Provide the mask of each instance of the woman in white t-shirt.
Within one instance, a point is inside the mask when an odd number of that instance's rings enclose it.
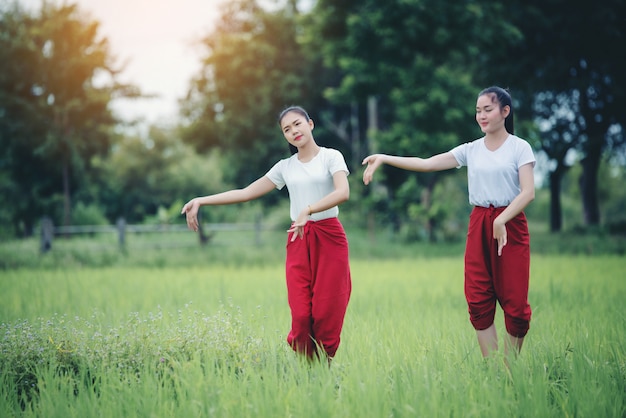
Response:
[[[338,219],[338,205],[349,199],[348,169],[342,154],[336,150],[318,146],[313,136],[314,123],[305,110],[297,105],[281,111],[278,121],[284,136],[295,153],[291,157],[277,162],[264,176],[242,189],[237,189],[193,199],[183,206],[181,213],[186,214],[188,227],[195,232],[199,229],[197,216],[200,206],[233,204],[253,200],[275,189],[281,189],[286,185],[289,193],[291,226],[288,230],[286,249],[286,280],[292,325],[286,340],[294,350],[310,358],[323,358],[330,361],[334,356],[340,343],[340,335],[351,291],[351,277],[348,256],[348,243],[344,229]]]
[[[514,135],[512,99],[507,91],[499,87],[491,87],[479,92],[476,107],[476,120],[484,134],[482,138],[456,147],[450,151],[427,158],[390,156],[382,154],[370,155],[363,160],[363,164],[368,164],[362,178],[366,185],[370,183],[377,168],[384,163],[403,169],[421,172],[431,172],[467,166],[469,201],[474,207],[470,216],[465,253],[465,292],[471,322],[476,330],[481,351],[484,357],[499,347],[494,321],[497,301],[504,311],[506,331],[505,352],[511,349],[518,353],[529,328],[531,310],[528,300],[530,257],[529,234],[526,220],[523,210],[535,197],[533,172],[535,160],[531,147],[526,141]]]

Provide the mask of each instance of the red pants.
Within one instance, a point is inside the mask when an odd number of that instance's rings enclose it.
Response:
[[[528,331],[531,315],[531,310],[528,300],[530,261],[530,240],[525,216],[523,211],[506,224],[507,236],[507,243],[502,250],[502,256],[497,255],[498,242],[493,237],[493,221],[505,208],[491,208],[475,207],[470,216],[465,254],[465,294],[468,305],[470,320],[476,330],[482,330],[491,326],[494,321],[497,300],[503,309],[507,332],[514,337],[524,337]]]
[[[292,235],[288,234],[286,250],[286,279],[289,305],[291,310],[292,324],[287,340],[293,349],[310,357],[317,356],[317,347],[322,348],[330,359],[334,356],[340,343],[340,335],[351,292],[351,277],[348,256],[348,244],[344,229],[337,218],[331,218],[315,222],[310,220],[304,227],[304,237],[291,242]]]

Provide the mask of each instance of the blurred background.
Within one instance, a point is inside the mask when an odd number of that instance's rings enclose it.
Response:
[[[40,235],[42,220],[67,233],[79,225],[94,233],[98,225],[184,225],[180,207],[193,197],[245,186],[263,175],[277,161],[290,155],[277,123],[277,114],[293,103],[305,107],[316,123],[314,134],[318,144],[342,150],[350,169],[351,199],[340,209],[343,224],[370,237],[383,230],[402,242],[463,243],[469,210],[465,169],[424,175],[384,167],[371,187],[363,187],[361,160],[372,152],[428,157],[482,136],[473,116],[478,91],[495,84],[509,89],[514,99],[516,134],[532,143],[538,162],[535,170],[537,197],[526,212],[532,228],[547,235],[568,232],[600,234],[622,240],[626,233],[626,47],[626,3],[621,0],[592,1],[536,0],[497,2],[486,0],[303,0],[59,1],[15,0],[0,4],[0,239],[9,243]],[[217,224],[254,222],[284,230],[289,221],[286,190],[247,204],[202,210],[202,222]]]

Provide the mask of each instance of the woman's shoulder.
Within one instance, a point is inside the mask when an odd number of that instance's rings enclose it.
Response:
[[[529,143],[526,140],[516,135],[510,133],[509,138],[516,142],[522,142]]]
[[[279,160],[274,163],[274,167],[279,168],[285,167],[297,159],[297,153],[287,157],[283,158]]]
[[[343,154],[338,150],[333,148],[324,147],[320,147],[320,151],[319,154],[325,158],[343,158]]]
[[[483,144],[484,142],[484,137],[479,137],[481,138],[474,139],[460,144],[455,147],[454,150],[463,149],[472,149]]]
[[[512,134],[509,136],[509,140],[517,147],[528,148],[532,148],[529,142],[526,140],[522,138]]]
[[[536,160],[533,149],[528,141],[515,135],[511,135],[510,138],[513,145],[512,152],[521,159],[523,165],[524,164],[530,162],[534,164]]]

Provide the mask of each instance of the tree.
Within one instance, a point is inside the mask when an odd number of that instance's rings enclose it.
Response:
[[[378,103],[377,125],[380,133],[372,138],[375,142],[368,145],[370,149],[393,154],[426,156],[448,150],[462,141],[469,141],[479,135],[472,117],[473,104],[479,89],[473,76],[480,68],[480,54],[487,48],[503,48],[519,34],[502,17],[505,11],[503,6],[489,2],[483,2],[411,0],[380,2],[375,0],[344,2],[339,5],[331,0],[319,0],[312,14],[316,20],[313,29],[326,65],[340,70],[342,75],[335,86],[327,90],[327,97],[335,104],[357,101],[363,107],[373,96]],[[398,228],[408,217],[408,209],[415,200],[420,201],[427,214],[431,207],[433,189],[444,173],[421,174],[415,183],[411,180],[414,175],[385,166],[384,177],[378,177],[387,187],[376,208],[393,213],[392,220]],[[435,216],[434,211],[425,226],[430,237],[434,237]]]
[[[288,157],[288,145],[282,138],[276,122],[278,113],[288,105],[299,104],[311,110],[310,104],[315,102],[319,96],[313,88],[312,68],[308,66],[307,56],[298,43],[298,13],[292,4],[287,8],[274,11],[268,11],[260,7],[255,0],[238,0],[224,3],[221,16],[215,29],[203,39],[202,44],[208,52],[203,61],[203,67],[200,73],[193,81],[187,98],[182,104],[182,111],[184,128],[183,139],[202,153],[215,149],[222,150],[224,175],[227,182],[243,186],[264,174],[277,159]]]
[[[146,137],[124,137],[105,158],[94,159],[94,169],[97,173],[100,204],[106,208],[106,215],[111,220],[123,217],[129,222],[142,222],[147,215],[155,214],[160,207],[169,207],[176,204],[179,211],[183,203],[200,191],[217,192],[224,188],[221,171],[218,164],[220,156],[216,150],[207,156],[198,155],[190,146],[184,144],[180,139],[180,134],[177,130],[152,127]]]
[[[611,150],[624,142],[623,127],[626,120],[626,49],[619,47],[614,48],[607,45],[624,45],[626,4],[619,0],[610,0],[602,2],[551,0],[533,0],[512,3],[508,6],[510,22],[518,28],[523,36],[508,49],[485,57],[485,65],[492,70],[481,75],[502,77],[515,87],[516,97],[520,102],[522,111],[533,117],[531,113],[535,95],[546,94],[556,97],[568,96],[575,97],[571,110],[581,117],[581,121],[570,134],[577,137],[576,142],[558,134],[551,138],[551,142],[560,141],[560,145],[549,145],[553,148],[576,147],[582,154],[581,162],[583,169],[580,181],[584,220],[587,225],[599,225],[600,215],[597,191],[597,175],[601,160]],[[515,65],[502,65],[508,60],[514,60]]]
[[[71,195],[73,186],[77,188],[88,171],[92,157],[108,153],[113,136],[112,129],[117,123],[109,108],[110,101],[117,96],[135,96],[139,92],[132,86],[119,84],[115,81],[119,70],[114,69],[106,38],[98,38],[98,23],[81,16],[76,5],[57,6],[44,2],[39,14],[33,16],[21,10],[17,5],[2,14],[2,34],[0,41],[3,56],[0,83],[0,136],[6,169],[14,179],[12,186],[19,196],[10,198],[22,202],[16,207],[12,217],[16,225],[23,224],[26,233],[31,233],[36,218],[47,213],[56,206],[60,194],[63,202],[63,223],[70,223]]]
[[[50,204],[50,196],[55,178],[45,174],[50,168],[47,161],[43,161],[32,151],[38,147],[38,139],[45,136],[46,122],[45,117],[38,110],[42,105],[38,96],[41,92],[39,75],[40,57],[32,35],[37,30],[38,20],[24,12],[15,5],[0,12],[0,168],[3,180],[1,187],[2,201],[11,203],[3,206],[2,210],[5,218],[11,222],[15,232],[31,234],[36,217]]]
[[[561,184],[563,177],[571,167],[572,161],[568,161],[568,157],[580,144],[580,133],[584,121],[577,108],[578,99],[576,92],[565,93],[544,92],[535,94],[535,101],[533,107],[533,111],[540,133],[539,147],[547,156],[550,160],[549,174],[550,206],[550,230],[556,232],[562,230]]]

